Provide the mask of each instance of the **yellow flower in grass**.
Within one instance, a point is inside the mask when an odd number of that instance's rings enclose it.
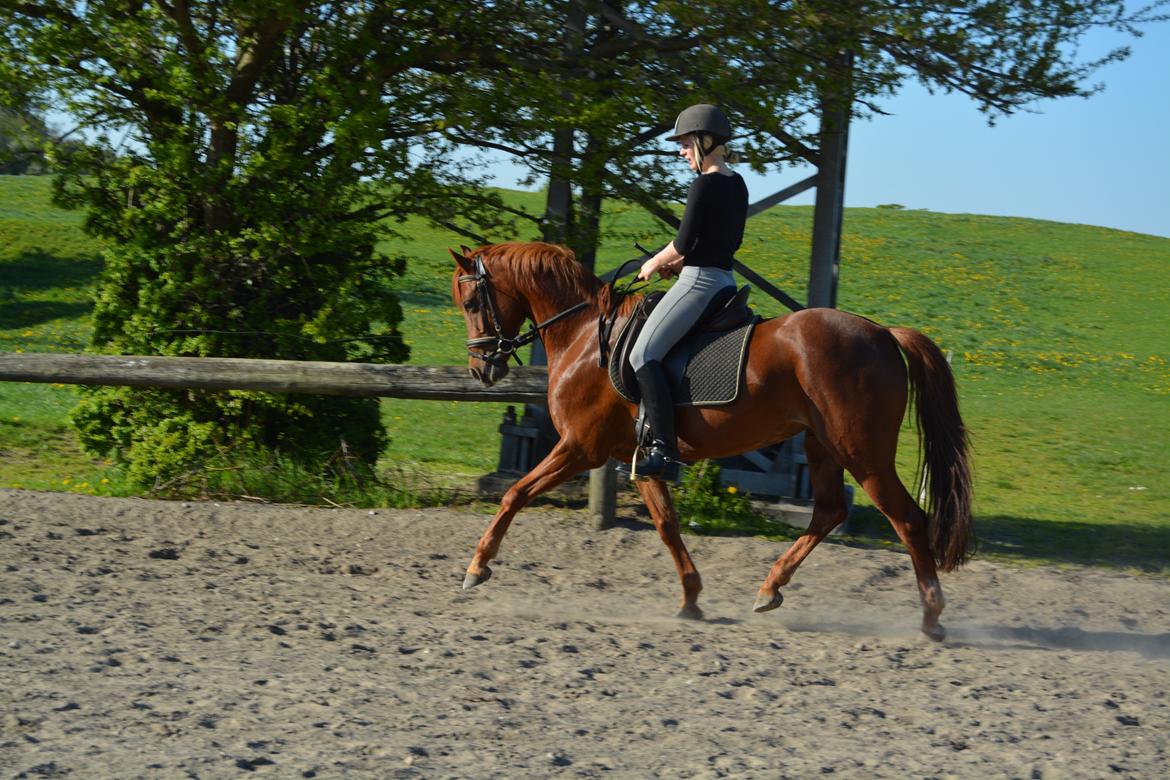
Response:
[[[735,494],[739,491],[735,485],[728,485],[726,489],[729,494]]]

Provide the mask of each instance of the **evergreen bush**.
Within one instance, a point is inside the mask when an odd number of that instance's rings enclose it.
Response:
[[[372,199],[366,185],[305,171],[299,163],[285,166],[270,156],[217,192],[197,172],[127,161],[104,168],[142,203],[111,224],[89,203],[89,230],[113,238],[96,291],[93,348],[103,353],[209,357],[271,358],[325,361],[403,361],[409,353],[397,329],[402,313],[391,287],[404,262],[377,254],[378,224],[347,217]],[[125,466],[131,483],[149,488],[223,451],[276,451],[303,463],[324,466],[341,449],[371,465],[386,442],[375,400],[246,392],[172,391],[122,387],[88,388],[72,416],[85,447],[99,454],[113,453]],[[83,206],[96,194],[93,186],[77,175],[62,180],[56,196],[59,205]],[[208,206],[224,218],[209,225]]]

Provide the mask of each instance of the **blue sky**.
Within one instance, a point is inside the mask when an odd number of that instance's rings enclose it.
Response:
[[[1170,22],[1149,26],[1141,39],[1109,32],[1093,32],[1081,43],[1085,58],[1096,58],[1125,43],[1133,49],[1129,59],[1099,69],[1089,83],[1104,83],[1104,90],[1088,99],[1072,98],[1045,101],[1031,106],[1031,112],[1001,118],[993,128],[967,96],[929,93],[914,82],[882,106],[890,115],[853,123],[848,154],[846,205],[865,207],[891,203],[943,212],[1016,216],[1104,226],[1170,237]],[[754,201],[812,174],[812,170],[790,169],[767,176],[744,173]],[[500,161],[495,167],[499,186],[515,187],[516,169]],[[813,203],[811,190],[788,203]]]
[[[891,202],[938,211],[1019,216],[1098,225],[1170,237],[1170,23],[1151,27],[1144,37],[1131,42],[1132,54],[1127,60],[1100,69],[1093,79],[1106,88],[1088,99],[1070,98],[1046,101],[1033,107],[1038,113],[1022,113],[1001,119],[991,128],[970,99],[960,95],[929,94],[916,84],[909,85],[885,107],[893,115],[855,123],[851,129],[846,191],[846,205],[869,206]],[[1097,33],[1086,40],[1084,51],[1103,54],[1124,38]],[[768,188],[773,182],[761,181],[752,185]]]

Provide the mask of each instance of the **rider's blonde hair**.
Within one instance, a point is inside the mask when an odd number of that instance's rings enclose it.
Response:
[[[739,162],[740,158],[737,153],[729,149],[726,144],[717,145],[705,154],[702,149],[710,147],[715,138],[707,133],[690,133],[690,141],[694,157],[702,174],[702,161],[706,156],[721,155],[727,163],[732,164]]]

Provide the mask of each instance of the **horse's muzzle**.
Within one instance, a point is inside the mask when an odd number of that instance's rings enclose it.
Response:
[[[481,382],[487,387],[491,387],[507,375],[509,368],[507,362],[502,362],[489,360],[482,363],[482,368],[477,365],[473,365],[469,366],[469,372],[473,378]]]

